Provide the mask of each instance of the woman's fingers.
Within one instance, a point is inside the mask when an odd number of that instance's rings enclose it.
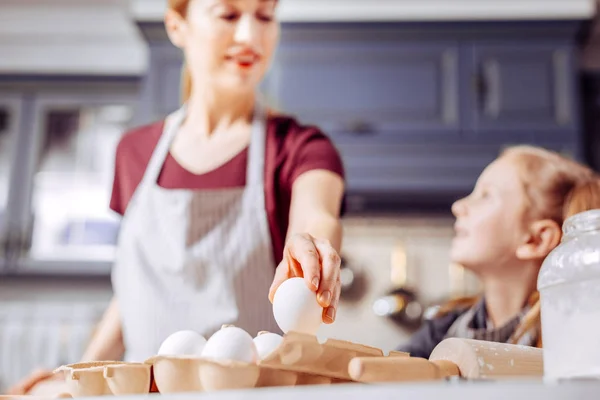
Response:
[[[339,293],[336,293],[336,284],[340,277],[340,269],[341,259],[337,252],[328,241],[317,240],[315,243],[319,253],[321,262],[321,282],[317,294],[318,294],[317,298],[321,306],[325,308],[329,307],[334,301],[336,302],[339,297]]]
[[[330,324],[336,321],[335,320],[337,315],[337,309],[339,301],[341,290],[341,281],[338,279],[335,286],[334,293],[334,299],[331,303],[330,306],[323,309],[323,323]]]
[[[277,268],[273,282],[269,291],[269,298],[272,303],[275,293],[281,284],[292,277],[303,277],[308,287],[317,293],[317,300],[323,309],[323,322],[330,323],[335,321],[341,289],[340,277],[341,257],[328,241],[315,239],[307,234],[291,236],[284,252],[284,259]]]
[[[301,273],[307,285],[311,290],[316,292],[320,288],[321,277],[320,256],[313,238],[307,234],[299,234],[292,237],[288,244],[288,253],[291,258],[289,262],[292,266],[296,264],[301,268]]]
[[[43,369],[40,369],[35,371],[8,390],[8,395],[26,395],[31,389],[33,387],[40,382],[51,377],[53,375],[52,371],[47,370]]]

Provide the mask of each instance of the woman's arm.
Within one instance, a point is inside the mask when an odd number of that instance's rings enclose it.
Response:
[[[123,342],[121,322],[117,299],[114,295],[98,326],[95,333],[82,358],[82,362],[97,361],[119,361],[123,356],[125,351]]]
[[[295,234],[307,233],[316,238],[329,241],[332,247],[339,252],[341,248],[342,236],[342,229],[340,219],[340,211],[344,190],[344,182],[340,176],[332,172],[324,170],[313,170],[300,175],[294,182],[292,189],[292,198],[290,208],[290,218],[287,239],[291,238]]]
[[[342,229],[339,215],[344,189],[344,180],[337,174],[324,170],[311,170],[300,175],[293,183],[289,225],[283,260],[277,269],[275,278],[269,296],[272,302],[275,291],[282,282],[292,277],[304,277],[309,287],[318,293],[318,301],[324,309],[323,322],[330,323],[334,322],[341,288],[340,277],[340,251],[342,239]]]

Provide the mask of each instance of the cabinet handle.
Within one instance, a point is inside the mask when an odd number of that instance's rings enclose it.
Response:
[[[376,133],[376,129],[373,124],[365,121],[353,121],[347,125],[345,131],[351,134],[356,135],[371,135]]]
[[[556,122],[562,126],[570,124],[572,119],[570,104],[571,94],[569,80],[569,58],[568,53],[564,50],[556,50],[553,55],[553,64],[554,64],[556,80],[555,85],[555,102]]]
[[[444,52],[442,59],[442,71],[443,77],[442,112],[443,121],[448,125],[453,125],[457,123],[458,119],[458,101],[459,97],[456,77],[458,74],[458,65],[457,54],[453,51],[448,50]]]
[[[0,236],[0,257],[5,258],[6,260],[8,253],[9,255],[9,241],[8,234],[3,234],[1,235]]]
[[[480,69],[474,77],[472,83],[475,94],[476,100],[482,114],[489,118],[495,119],[499,117],[500,113],[501,94],[500,75],[500,71],[498,63],[492,60],[487,60],[482,63]]]
[[[500,115],[501,101],[501,95],[500,68],[498,62],[494,60],[484,60],[482,67],[481,94],[483,112],[486,116],[493,119],[497,119]]]

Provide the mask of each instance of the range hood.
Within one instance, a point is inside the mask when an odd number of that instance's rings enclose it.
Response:
[[[127,76],[143,74],[147,68],[147,46],[131,17],[130,1],[123,0],[3,0],[0,5],[0,74],[9,75],[55,75],[98,75]]]
[[[409,21],[500,20],[587,19],[594,15],[595,7],[595,0],[444,0],[281,0],[278,11],[280,20],[284,22],[310,22]],[[160,21],[163,17],[167,0],[131,0],[134,16],[141,21]]]

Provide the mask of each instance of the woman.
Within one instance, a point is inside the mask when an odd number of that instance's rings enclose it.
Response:
[[[185,105],[164,121],[137,129],[124,135],[117,149],[115,180],[111,207],[123,215],[116,260],[112,276],[115,295],[83,357],[83,361],[124,359],[138,362],[155,354],[164,338],[177,330],[193,329],[208,337],[224,323],[236,324],[254,335],[261,330],[277,331],[270,302],[278,286],[289,277],[303,276],[323,307],[323,322],[334,322],[340,291],[340,262],[341,228],[339,216],[344,187],[341,161],[332,144],[316,128],[300,126],[293,118],[266,114],[255,94],[271,60],[279,35],[279,26],[275,19],[277,2],[273,0],[170,0],[164,21],[170,40],[183,51],[186,62],[183,83]],[[43,372],[35,374],[14,389],[12,393],[23,393],[49,374]],[[281,261],[276,269],[274,260]]]

